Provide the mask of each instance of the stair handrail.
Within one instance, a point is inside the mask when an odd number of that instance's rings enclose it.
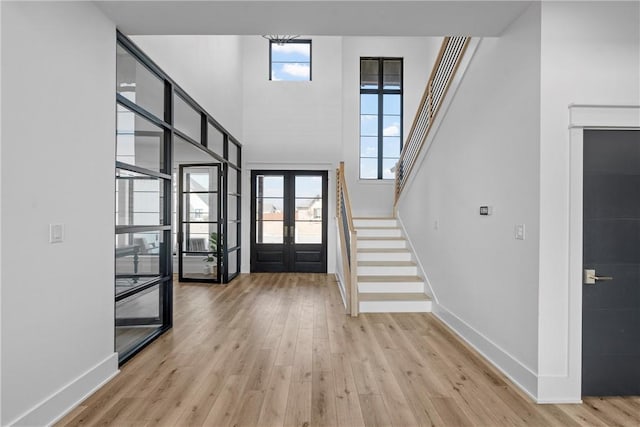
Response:
[[[395,169],[395,191],[394,208],[397,203],[411,173],[429,133],[439,110],[453,80],[469,43],[471,37],[457,36],[449,36],[444,38],[426,86],[410,130]]]
[[[336,215],[339,232],[339,243],[341,247],[343,271],[344,289],[347,313],[354,317],[358,316],[358,310],[359,304],[358,300],[357,277],[357,233],[354,226],[348,190],[345,177],[344,166],[344,162],[340,162],[339,166],[336,170]]]

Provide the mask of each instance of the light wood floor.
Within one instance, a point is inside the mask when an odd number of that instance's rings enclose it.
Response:
[[[583,405],[536,405],[454,336],[430,314],[366,314],[354,319],[345,316],[336,285],[331,276],[310,274],[254,274],[241,276],[226,287],[185,284],[175,284],[174,328],[124,366],[120,374],[62,420],[59,425],[259,426],[521,426],[580,426],[640,426],[640,398],[588,398]]]

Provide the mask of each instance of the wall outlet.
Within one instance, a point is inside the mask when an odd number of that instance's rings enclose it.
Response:
[[[525,225],[523,224],[516,224],[515,227],[514,236],[516,240],[525,240]]]
[[[64,239],[64,224],[50,224],[49,227],[49,242],[53,244],[54,243],[62,243]]]

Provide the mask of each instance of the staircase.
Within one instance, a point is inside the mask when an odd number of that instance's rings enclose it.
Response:
[[[425,293],[425,282],[418,274],[418,267],[413,260],[413,256],[395,218],[387,218],[361,217],[352,219],[357,233],[357,278],[359,311],[364,313],[379,312],[431,312],[431,301]]]

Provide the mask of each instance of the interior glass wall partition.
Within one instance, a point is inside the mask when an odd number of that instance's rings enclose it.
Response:
[[[210,282],[227,283],[240,272],[241,144],[133,43],[118,31],[116,95],[117,113],[115,178],[116,182],[115,207],[115,346],[121,364],[172,326],[172,292],[175,257],[179,278]],[[190,182],[187,190],[178,181],[184,182],[184,174]],[[207,183],[203,181],[202,171],[206,171]],[[187,269],[193,269],[193,274],[183,274]],[[183,270],[185,263],[194,264]],[[184,217],[178,220],[178,211]]]
[[[145,64],[130,51],[125,43],[119,41],[117,48],[116,112],[115,227],[115,347],[121,363],[127,360],[145,345],[171,327],[172,268],[170,263],[171,243],[170,193],[171,189],[171,125],[167,118],[171,117],[171,105],[165,102],[165,92],[170,84]]]

